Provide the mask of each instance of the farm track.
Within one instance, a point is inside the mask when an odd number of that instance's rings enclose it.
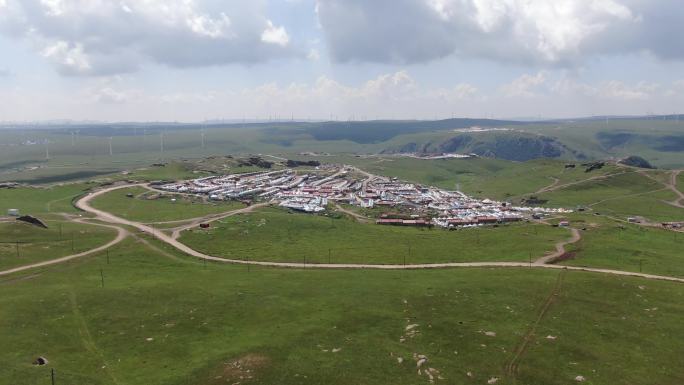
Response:
[[[581,234],[578,230],[574,228],[570,228],[571,235],[572,235],[570,239],[556,243],[556,251],[551,254],[543,256],[535,261],[534,264],[537,265],[551,264],[555,262],[564,255],[566,251],[565,246],[576,243],[581,240]]]
[[[104,351],[97,346],[88,326],[87,322],[80,309],[76,294],[72,289],[69,294],[69,298],[73,315],[78,324],[78,330],[83,346],[93,357],[97,357],[102,365],[102,368],[115,385],[120,385],[121,383],[113,374],[109,367],[110,366],[104,355]]]
[[[71,219],[72,221],[84,224],[99,226],[115,229],[117,232],[117,236],[111,241],[105,244],[89,250],[80,253],[69,255],[55,259],[17,267],[2,271],[0,271],[0,276],[7,275],[31,269],[62,263],[72,260],[101,252],[117,244],[126,238],[130,234],[127,230],[119,226],[89,222],[85,219]]]
[[[548,177],[551,178],[553,181],[553,183],[547,186],[543,187],[535,192],[534,194],[540,194],[551,191],[560,183],[560,179],[555,177]]]
[[[598,180],[602,180],[630,173],[637,172],[635,171],[623,171],[610,174],[599,175],[578,181],[568,183],[560,185],[557,182],[552,185],[544,187],[540,191],[545,193],[550,192],[585,183]]]
[[[506,373],[508,376],[515,377],[518,372],[520,362],[528,347],[535,337],[536,331],[539,325],[546,315],[551,306],[556,302],[561,292],[566,272],[561,270],[553,289],[550,294],[542,305],[537,317],[524,336],[516,349],[514,356],[511,361],[506,367]]]
[[[679,208],[684,208],[684,192],[680,191],[677,186],[677,179],[680,174],[683,170],[673,170],[670,175],[669,182],[664,182],[657,179],[652,176],[646,171],[639,171],[639,173],[646,177],[655,181],[662,184],[665,187],[661,190],[669,190],[673,192],[677,197],[674,201],[662,201],[665,203],[672,206]]]
[[[356,220],[360,223],[369,223],[372,221],[371,218],[366,217],[360,214],[350,210],[348,210],[339,205],[339,204],[335,203],[335,208],[339,211],[345,214],[350,216]]]
[[[218,257],[202,253],[180,242],[176,238],[142,223],[131,221],[92,207],[89,202],[96,197],[118,189],[132,187],[140,184],[126,184],[102,189],[84,196],[75,203],[76,207],[96,216],[92,219],[108,223],[109,225],[97,224],[118,229],[119,234],[115,240],[107,244],[83,253],[0,272],[0,276],[34,268],[64,262],[69,260],[101,251],[121,241],[129,232],[120,226],[129,226],[153,235],[158,240],[168,244],[184,254],[201,259],[217,262],[279,268],[316,269],[355,269],[378,270],[409,270],[459,268],[524,268],[551,269],[571,271],[579,271],[620,276],[684,283],[684,278],[631,272],[618,270],[556,265],[540,263],[508,262],[464,262],[425,264],[318,264],[287,262],[276,262],[230,259]],[[258,207],[254,205],[237,211],[243,212]],[[235,214],[238,212],[223,213],[224,217]]]

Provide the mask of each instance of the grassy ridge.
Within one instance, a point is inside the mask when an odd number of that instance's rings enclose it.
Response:
[[[41,129],[0,130],[0,181],[17,180],[41,183],[92,177],[99,174],[143,167],[155,162],[231,154],[265,153],[294,155],[307,151],[336,153],[380,153],[386,149],[419,148],[426,146],[446,151],[453,147],[440,145],[457,143],[462,135],[453,129],[463,128],[463,121],[443,121],[439,122],[387,122],[283,123],[205,127],[205,147],[201,145],[200,126],[139,127],[136,132],[132,127],[81,127],[81,133],[72,145],[70,132],[79,128],[70,126],[55,130]],[[497,125],[524,131],[486,133],[474,135],[467,146],[452,148],[478,151],[484,154],[494,153],[508,159],[530,159],[526,156],[556,156],[556,152],[540,151],[536,142],[546,143],[543,136],[563,145],[560,156],[569,158],[582,155],[594,159],[621,158],[631,155],[640,155],[658,167],[672,168],[683,167],[682,155],[684,139],[681,133],[683,122],[640,119],[619,119],[606,123],[602,121],[570,121],[528,124],[515,124],[508,122],[482,122],[472,121],[467,124]],[[46,161],[44,141],[50,142],[50,159]],[[164,151],[162,154],[159,134],[164,131]],[[113,154],[109,154],[109,139],[111,135]],[[16,145],[27,141],[38,143],[31,145]],[[528,152],[526,144],[532,144]]]
[[[319,263],[377,263],[401,264],[451,262],[494,261],[529,261],[530,255],[535,258],[555,249],[553,244],[569,237],[567,231],[549,226],[516,224],[496,228],[449,231],[438,229],[423,229],[361,224],[345,217],[341,218],[289,213],[279,209],[268,209],[249,214],[230,217],[215,223],[210,230],[196,230],[183,233],[181,241],[196,249],[209,254],[231,258],[271,261]]]
[[[598,212],[626,219],[629,216],[642,216],[655,221],[666,220],[675,220],[684,217],[684,209],[675,208],[663,202],[673,200],[676,196],[670,191],[666,190],[662,184],[636,172],[629,171],[606,179],[593,180],[583,183],[571,185],[548,193],[539,194],[539,198],[548,200],[548,205],[559,207],[587,206]]]
[[[340,384],[426,384],[428,378],[417,375],[414,353],[428,356],[428,366],[439,370],[446,383],[486,383],[491,377],[500,377],[498,384],[516,384],[504,371],[555,285],[559,272],[521,269],[475,269],[407,272],[279,270],[253,268],[249,274],[244,266],[188,264],[162,257],[129,241],[112,252],[110,266],[100,256],[57,267],[27,281],[0,281],[3,293],[0,297],[0,344],[12,348],[0,350],[0,384],[49,383],[49,368],[56,368],[57,382],[73,385],[144,384],[220,384],[240,381],[239,376],[253,376],[241,382],[249,384],[290,384],[313,383]],[[558,298],[539,325],[525,354],[521,357],[517,383],[554,385],[570,384],[576,375],[585,375],[588,384],[653,384],[682,382],[678,371],[684,351],[676,336],[684,332],[679,316],[683,310],[684,288],[677,284],[583,273],[567,273]],[[51,360],[47,367],[33,368],[30,363],[39,354]],[[411,338],[406,328],[414,323],[417,333]],[[105,287],[101,287],[100,268],[104,271]],[[242,360],[241,371],[232,363]]]

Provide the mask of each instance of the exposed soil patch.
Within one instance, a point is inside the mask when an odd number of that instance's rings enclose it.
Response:
[[[576,250],[575,252],[566,252],[561,255],[552,262],[557,263],[575,259],[577,254]]]
[[[197,383],[200,385],[207,385],[230,384],[234,385],[250,383],[256,378],[258,371],[268,365],[270,361],[269,358],[263,355],[250,353],[239,358],[222,363],[221,367],[214,372],[210,377],[205,380]]]

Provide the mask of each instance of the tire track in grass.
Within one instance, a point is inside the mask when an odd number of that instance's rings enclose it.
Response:
[[[520,362],[530,344],[534,339],[537,328],[548,312],[550,308],[556,301],[560,294],[567,270],[562,270],[559,274],[553,289],[543,304],[534,322],[529,328],[516,349],[513,357],[506,367],[506,373],[509,377],[516,378],[518,371]]]
[[[83,315],[78,307],[78,303],[75,291],[70,289],[69,297],[73,314],[78,324],[78,329],[84,348],[93,355],[99,358],[103,365],[102,367],[115,385],[121,385],[121,384],[111,371],[102,351],[98,348],[93,339],[85,319]]]

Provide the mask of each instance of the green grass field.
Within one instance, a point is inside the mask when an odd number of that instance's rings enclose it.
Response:
[[[655,222],[664,221],[680,221],[684,220],[684,209],[675,207],[664,202],[674,200],[676,196],[670,190],[665,190],[636,196],[617,197],[593,206],[592,209],[601,213],[625,219],[630,216],[642,216]]]
[[[542,307],[554,289],[560,272],[522,269],[464,269],[410,272],[283,270],[213,264],[188,264],[166,258],[130,241],[113,249],[109,266],[102,255],[46,269],[35,276],[0,278],[0,346],[0,385],[50,384],[50,370],[55,368],[56,384],[83,385],[126,384],[130,385],[264,384],[428,384],[428,377],[417,374],[414,353],[428,356],[428,366],[440,372],[436,383],[482,384],[499,377],[497,384],[562,385],[573,383],[576,376],[583,375],[589,384],[651,385],[684,382],[681,366],[684,349],[678,338],[684,331],[681,321],[684,285],[575,272],[566,274],[556,299],[534,329]],[[517,359],[518,373],[508,375],[506,369],[528,332],[532,336],[526,351]],[[38,355],[50,360],[45,368],[30,365]]]
[[[323,162],[350,164],[372,173],[443,188],[451,190],[459,187],[463,192],[477,197],[506,200],[518,203],[523,196],[533,195],[539,190],[555,183],[561,185],[583,181],[594,177],[622,172],[623,169],[609,163],[603,168],[587,174],[579,163],[573,162],[577,167],[565,169],[567,161],[547,159],[540,159],[524,162],[513,162],[488,158],[452,159],[426,160],[404,157],[383,155],[368,157],[356,157],[344,155],[321,157],[300,157],[306,159],[316,159]]]
[[[54,368],[58,385],[141,385],[298,384],[430,385],[429,377],[415,366],[418,354],[427,356],[435,384],[485,384],[496,377],[496,385],[569,385],[582,375],[588,385],[656,385],[684,383],[684,322],[684,284],[589,273],[522,268],[379,271],[361,270],[275,269],[197,261],[144,234],[139,233],[109,250],[109,264],[104,253],[0,278],[0,385],[51,385],[50,370]],[[318,160],[354,164],[371,172],[448,188],[459,187],[470,194],[515,201],[553,183],[570,186],[539,195],[555,207],[589,206],[589,211],[567,215],[574,227],[582,229],[582,239],[567,249],[574,257],[563,264],[684,277],[684,234],[627,224],[609,217],[644,216],[652,220],[682,220],[684,211],[661,202],[675,198],[660,182],[669,180],[666,172],[652,171],[658,182],[633,172],[575,184],[594,176],[623,172],[613,164],[590,174],[581,169],[565,170],[563,160],[539,160],[521,163],[485,159],[428,161],[384,156],[365,158],[335,154]],[[181,241],[200,251],[229,258],[312,263],[425,263],[487,261],[528,261],[556,248],[554,244],[571,236],[566,229],[531,223],[454,231],[421,229],[361,224],[342,214],[309,215],[269,208],[212,222],[211,229],[184,231]],[[92,249],[114,238],[114,230],[62,221],[60,212],[75,213],[72,200],[98,183],[82,183],[40,188],[0,189],[0,214],[13,207],[48,220],[49,230],[0,221],[0,270]],[[149,189],[131,188],[113,191],[94,200],[93,205],[124,218],[144,222],[176,221],[244,207],[234,202],[207,203],[198,198],[177,195],[151,200]],[[171,162],[165,167],[147,167],[126,175],[110,174],[99,178],[147,180],[196,177],[202,168],[237,170],[232,163],[216,158],[202,162]],[[132,167],[155,159],[156,153],[142,159],[120,155],[116,167]],[[184,153],[182,144],[170,141],[167,155]],[[255,133],[245,133],[245,148],[259,140]],[[40,355],[50,362],[41,368],[31,364]],[[133,153],[155,143],[131,143]],[[59,170],[47,168],[45,178],[59,177]],[[225,148],[240,147],[241,143],[227,143]],[[87,172],[90,165],[73,163]],[[177,223],[156,224],[160,229]],[[572,140],[587,140],[583,133]],[[292,147],[303,147],[304,138]]]
[[[212,255],[241,259],[298,262],[317,263],[378,263],[399,264],[452,262],[493,261],[529,261],[530,255],[535,259],[548,251],[555,250],[554,244],[569,237],[567,230],[537,224],[519,224],[488,228],[448,231],[441,229],[421,229],[358,223],[346,217],[338,218],[292,213],[279,209],[266,209],[253,213],[231,217],[214,223],[211,229],[187,231],[182,234],[181,241],[196,249]]]
[[[566,207],[573,208],[577,206],[587,206],[598,212],[618,217],[625,219],[630,216],[642,216],[654,221],[667,220],[673,220],[684,217],[684,209],[675,208],[663,202],[675,199],[675,195],[661,184],[656,181],[634,172],[629,172],[606,178],[572,185],[547,193],[539,194],[538,198],[548,200],[548,205],[558,207]]]
[[[19,209],[22,214],[33,214],[56,213],[64,212],[69,213],[78,211],[72,206],[72,199],[84,193],[89,188],[88,184],[78,183],[80,184],[69,184],[57,185],[49,187],[27,187],[11,189],[0,189],[0,215],[5,215],[8,209]]]
[[[684,277],[684,234],[655,228],[648,228],[632,224],[618,223],[607,218],[591,216],[574,216],[572,221],[575,226],[587,228],[582,233],[582,238],[579,242],[568,247],[568,251],[575,254],[573,259],[564,262],[564,264],[575,266],[585,266],[672,276]]]
[[[81,224],[65,221],[47,220],[48,229],[17,222],[0,222],[0,270],[58,258],[64,256],[74,254],[95,248],[114,239],[116,232],[111,229],[99,226]]]
[[[243,203],[233,201],[208,203],[197,197],[179,194],[164,194],[156,199],[149,199],[159,194],[141,187],[132,187],[112,191],[96,198],[92,202],[93,207],[102,209],[124,218],[136,221],[149,222],[179,221],[212,214],[234,210],[244,207]],[[127,194],[134,194],[132,198],[127,197]],[[172,203],[173,198],[178,200]]]
[[[202,146],[199,127],[150,126],[146,128],[120,127],[85,127],[72,144],[71,132],[75,127],[64,127],[57,129],[3,129],[0,133],[0,181],[23,181],[36,184],[91,178],[120,171],[146,167],[153,163],[184,159],[194,159],[231,154],[275,154],[295,156],[299,153],[312,150],[337,154],[378,154],[388,150],[397,150],[411,143],[419,147],[429,143],[433,149],[438,150],[439,144],[460,135],[448,121],[436,125],[422,121],[410,122],[282,123],[251,125],[234,125],[205,127],[206,144]],[[510,137],[509,145],[515,145],[517,139],[537,134],[552,138],[563,145],[562,158],[584,155],[590,159],[617,159],[631,155],[640,155],[658,167],[679,168],[683,167],[681,142],[682,122],[646,119],[621,119],[608,123],[601,121],[570,121],[514,125],[517,131],[493,135],[489,133],[474,135],[473,140],[510,156],[511,150],[498,148],[500,136]],[[164,130],[164,152],[161,152],[159,133]],[[46,159],[45,147],[43,143],[49,141],[50,159]],[[112,155],[109,151],[109,137],[112,137]],[[31,145],[19,145],[28,141],[35,142]],[[456,182],[445,181],[450,187]],[[516,191],[501,191],[515,195]],[[465,152],[469,146],[460,146]]]

